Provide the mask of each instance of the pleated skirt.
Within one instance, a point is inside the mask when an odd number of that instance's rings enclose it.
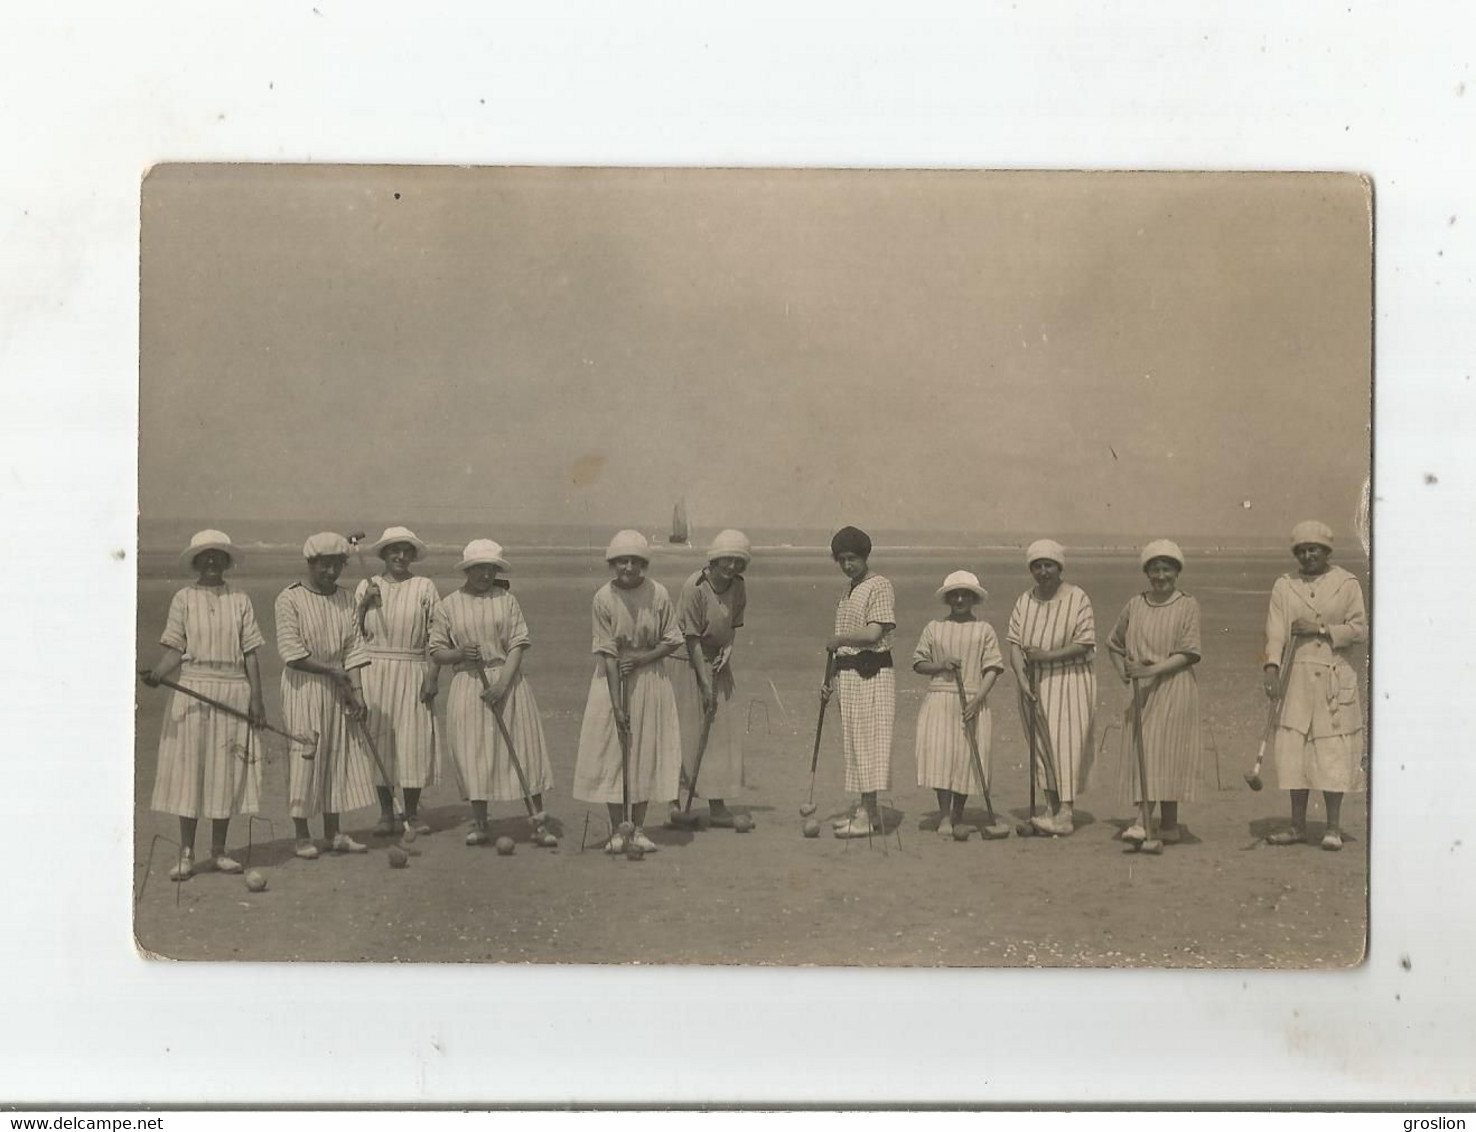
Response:
[[[294,818],[305,818],[327,813],[345,813],[375,804],[373,764],[358,725],[349,721],[334,685],[328,678],[290,668],[284,669],[281,681],[282,703],[285,730],[304,736],[316,735],[312,759],[302,758],[304,747],[294,743],[289,749],[289,814]]]
[[[738,796],[744,784],[744,725],[736,700],[736,685],[730,668],[725,666],[716,677],[717,709],[710,726],[697,780],[697,796],[714,799],[730,799]],[[696,758],[702,723],[702,704],[700,692],[690,663],[675,661],[669,666],[677,704],[682,750],[682,764],[690,781],[697,769]]]
[[[371,652],[372,663],[362,671],[363,695],[369,712],[368,723],[370,734],[390,781],[385,781],[377,764],[373,769],[373,785],[417,789],[435,784],[438,774],[432,737],[433,711],[419,699],[422,682],[429,665],[425,660],[385,657]]]
[[[234,815],[256,813],[259,805],[261,748],[247,724],[177,691],[171,697],[163,722],[151,805],[154,810],[189,818],[228,818]],[[250,705],[250,684],[244,679],[215,679],[181,676],[177,682],[245,713]]]
[[[969,795],[980,793],[980,783],[975,771],[957,693],[941,689],[928,691],[919,710],[916,739],[917,786]],[[990,785],[991,763],[992,716],[986,705],[975,718],[973,725],[986,785]]]
[[[480,697],[484,686],[473,672],[457,672],[453,677],[447,699],[447,737],[467,798],[474,801],[519,801],[525,796],[514,764],[491,708]],[[531,687],[519,675],[512,683],[501,703],[501,714],[527,780],[529,795],[549,793],[553,788],[553,776],[537,703]]]
[[[1163,678],[1142,682],[1141,720],[1148,789],[1146,798],[1151,802],[1193,802],[1198,800],[1202,770],[1202,746],[1197,683],[1192,671],[1184,670]],[[1132,701],[1130,696],[1122,724],[1122,755],[1119,768],[1119,796],[1136,804],[1143,800],[1133,729]]]
[[[895,677],[893,669],[881,669],[873,678],[864,679],[854,669],[836,673],[835,686],[840,706],[845,767],[845,790],[854,794],[891,789],[891,751],[895,713]]]
[[[633,803],[676,799],[682,754],[676,699],[665,665],[659,662],[640,667],[631,679],[629,692],[631,732],[629,778],[629,800]],[[598,666],[593,676],[582,723],[574,779],[574,796],[584,802],[622,803],[621,745],[602,664]]]

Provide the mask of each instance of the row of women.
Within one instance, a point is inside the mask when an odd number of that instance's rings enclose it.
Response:
[[[523,802],[533,816],[535,845],[558,844],[542,802],[553,781],[536,700],[521,670],[530,632],[508,582],[509,563],[497,542],[475,539],[462,553],[463,587],[445,597],[412,567],[427,549],[411,530],[392,526],[371,547],[385,567],[350,594],[336,584],[354,547],[338,533],[315,534],[303,547],[307,577],[279,594],[275,608],[285,733],[294,736],[288,802],[302,859],[320,855],[307,821],[321,814],[326,845],[336,853],[366,849],[339,827],[339,814],[379,803],[378,835],[392,835],[398,820],[427,833],[418,811],[421,791],[437,779],[439,669],[452,668],[445,731],[458,788],[472,806],[471,845],[486,844],[489,801]],[[578,746],[573,795],[609,807],[611,852],[658,849],[644,829],[649,802],[675,804],[682,783],[699,774],[712,825],[732,826],[736,819],[725,803],[743,787],[742,724],[734,707],[733,644],[744,617],[750,546],[741,531],[719,533],[674,606],[665,587],[646,576],[651,549],[639,531],[620,531],[605,552],[613,576],[593,598],[593,672]],[[153,806],[179,817],[183,851],[173,876],[191,876],[197,818],[212,818],[211,864],[221,871],[240,871],[225,849],[229,818],[258,809],[259,771],[252,744],[266,721],[256,651],[264,644],[249,599],[223,577],[242,557],[225,533],[198,532],[180,557],[199,579],[174,595],[150,685],[179,680],[163,725]],[[1273,845],[1304,842],[1309,790],[1322,790],[1328,817],[1322,847],[1341,849],[1340,803],[1362,784],[1363,716],[1348,649],[1368,639],[1366,612],[1358,580],[1330,562],[1334,538],[1325,523],[1303,522],[1291,534],[1298,568],[1275,581],[1267,619],[1262,685],[1275,706],[1274,766],[1291,799],[1292,825],[1268,838]],[[1185,556],[1173,542],[1157,539],[1139,556],[1148,587],[1127,602],[1106,643],[1115,672],[1134,688],[1129,735],[1141,736],[1142,767],[1124,759],[1124,794],[1160,812],[1156,832],[1135,821],[1123,838],[1180,840],[1178,802],[1196,800],[1201,735],[1194,667],[1201,658],[1199,603],[1177,587]],[[1034,583],[1013,605],[1006,637],[1042,804],[1030,816],[1039,833],[1072,834],[1074,800],[1089,784],[1093,749],[1095,620],[1088,596],[1065,578],[1066,551],[1048,538],[1031,544],[1025,556]],[[937,791],[940,834],[951,836],[971,792],[989,785],[992,726],[989,697],[1007,663],[994,630],[974,610],[988,596],[973,573],[956,570],[936,592],[948,613],[926,625],[912,656],[913,670],[931,680],[916,726],[917,785]],[[833,537],[830,553],[848,582],[838,601],[822,698],[839,700],[847,791],[860,801],[833,824],[837,838],[867,837],[884,829],[877,797],[891,789],[895,683],[891,646],[896,624],[893,584],[870,568],[871,539],[848,526]],[[405,803],[397,819],[394,790]]]

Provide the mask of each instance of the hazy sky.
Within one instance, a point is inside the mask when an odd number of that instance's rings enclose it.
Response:
[[[1369,463],[1370,205],[1357,178],[1328,176],[174,166],[154,170],[143,191],[140,494],[144,518],[362,517],[363,521],[462,521],[495,531],[497,521],[661,525],[684,494],[695,525],[988,529],[1271,537],[1314,515],[1346,531]]]

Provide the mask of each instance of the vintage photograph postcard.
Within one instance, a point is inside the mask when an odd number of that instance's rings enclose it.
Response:
[[[1369,547],[1373,199],[1368,180],[1351,174],[386,167],[157,165],[142,182],[134,932],[145,955],[184,960],[941,967],[1341,968],[1359,963],[1367,947]]]

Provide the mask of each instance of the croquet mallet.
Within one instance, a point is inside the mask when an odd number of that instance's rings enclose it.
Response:
[[[529,822],[535,831],[534,836],[535,843],[541,845],[546,844],[544,826],[548,819],[548,813],[535,809],[525,772],[516,750],[512,737],[500,710],[500,705],[495,707],[483,701],[493,717],[503,740],[520,786]],[[471,662],[484,692],[491,688],[484,668],[480,662]]]
[[[374,635],[367,627],[367,617],[372,598],[382,599],[379,589],[363,556],[362,543],[368,538],[364,531],[356,531],[346,537],[354,551],[366,584],[366,592],[356,611],[356,619],[362,638],[366,641],[372,640]]]
[[[1272,741],[1276,730],[1279,725],[1290,675],[1292,654],[1295,638],[1290,635],[1282,650],[1278,675],[1279,685],[1277,694],[1268,707],[1267,720],[1252,770],[1245,774],[1245,780],[1253,791],[1261,791],[1264,786],[1261,776],[1261,769],[1268,742]]]
[[[383,781],[393,793],[393,779],[389,774],[373,740],[369,725],[369,721],[367,717],[355,721],[359,727],[361,736]],[[402,841],[408,844],[413,843],[418,835],[412,823],[405,819],[403,823]]]
[[[1144,840],[1132,842],[1134,850],[1156,855],[1163,853],[1163,841],[1151,835],[1151,811],[1152,803],[1148,795],[1146,760],[1142,729],[1140,681],[1135,676],[1130,682],[1132,697],[1131,709],[1133,738],[1139,774],[1140,792],[1139,819],[1144,835]]]
[[[811,817],[817,810],[813,799],[824,720],[829,699],[821,695],[812,754],[808,799],[798,810],[803,817]],[[825,670],[824,687],[830,687],[835,675],[836,652],[828,649]]]
[[[300,757],[309,760],[313,758],[318,737],[297,735],[265,722],[259,723],[253,721],[249,714],[212,698],[167,678],[158,677],[157,684],[198,700],[224,713],[247,723],[252,727],[267,731],[286,739],[291,743],[307,747]],[[140,672],[139,676],[145,676],[146,672]]]
[[[997,821],[990,796],[978,746],[976,729],[977,716],[972,720],[963,715],[968,705],[968,699],[960,668],[956,663],[951,668],[958,694],[963,727],[970,752],[973,770],[979,781],[986,808],[986,824],[980,831],[981,839],[1008,839],[1011,826]]]
[[[622,821],[618,830],[623,837],[628,839],[634,834],[634,826],[631,820],[631,806],[629,796],[629,778],[631,743],[631,737],[629,715],[629,691],[628,682],[624,673],[620,671],[617,660],[616,672],[617,680],[617,695],[619,702],[620,715],[617,719],[617,730],[621,748]]]
[[[692,773],[688,782],[685,803],[679,814],[675,814],[680,824],[689,825],[696,821],[690,814],[691,808],[694,798],[701,766],[710,735],[711,728],[716,711],[716,702],[709,711],[708,705],[704,701],[702,708]]]

